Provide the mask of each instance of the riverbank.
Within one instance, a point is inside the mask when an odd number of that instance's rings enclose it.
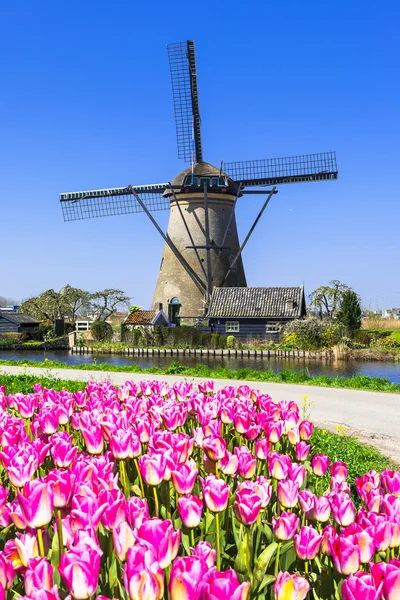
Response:
[[[106,363],[93,363],[70,365],[54,360],[47,360],[43,362],[16,360],[0,361],[0,366],[31,367],[40,369],[77,370],[92,372],[121,373],[129,373],[149,375],[179,375],[183,377],[197,377],[205,379],[219,379],[235,381],[269,382],[273,383],[300,384],[316,387],[351,389],[385,392],[396,394],[400,393],[400,384],[394,383],[385,378],[371,377],[364,375],[356,375],[351,377],[311,376],[308,370],[295,371],[287,369],[277,373],[270,369],[262,371],[244,367],[235,370],[220,366],[209,366],[202,364],[191,366],[182,365],[177,362],[170,362],[168,366],[144,368],[137,364],[125,365],[114,365]]]
[[[254,381],[236,378],[236,380],[213,378],[214,388],[218,390],[231,385],[249,385],[272,397],[274,401],[293,400],[301,406],[305,395],[312,402],[311,419],[319,428],[334,432],[338,425],[348,434],[360,442],[370,445],[399,464],[400,460],[400,385],[396,393],[387,393],[350,389],[338,389],[323,387],[318,387],[306,382],[300,385],[292,383],[260,381]],[[171,385],[178,381],[197,381],[211,378],[200,375],[196,378],[175,374],[146,373],[116,370],[105,370],[101,368],[82,369],[60,368],[51,368],[47,362],[39,367],[0,365],[0,374],[25,375],[30,383],[33,377],[45,379],[51,382],[54,378],[66,381],[70,380],[75,381],[78,389],[87,381],[110,381],[115,385],[121,385],[126,381],[157,380],[161,379]]]

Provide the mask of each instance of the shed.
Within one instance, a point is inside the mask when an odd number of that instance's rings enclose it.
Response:
[[[18,313],[0,310],[0,334],[5,333],[32,333],[38,328],[40,323],[36,320],[29,316],[22,313]]]
[[[281,329],[287,322],[304,317],[306,313],[305,298],[303,285],[298,287],[238,287],[232,288],[226,287],[214,288],[207,317],[212,332],[224,335],[232,335],[239,339],[246,340],[254,339],[279,341]]]
[[[139,310],[128,314],[124,321],[124,324],[132,328],[142,326],[146,326],[152,328],[157,326],[164,327],[172,326],[170,322],[163,310]]]

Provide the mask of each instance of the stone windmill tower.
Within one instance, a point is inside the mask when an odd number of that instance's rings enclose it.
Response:
[[[274,159],[221,163],[219,168],[203,161],[199,104],[194,41],[167,45],[171,75],[178,148],[178,157],[190,165],[171,181],[165,183],[93,190],[59,194],[65,221],[140,212],[145,213],[165,242],[153,299],[153,308],[162,308],[174,322],[178,316],[194,319],[205,315],[213,286],[246,287],[246,280],[242,260],[242,252],[273,194],[277,193],[276,186],[289,183],[334,180],[338,175],[335,153],[331,152]],[[239,243],[235,214],[237,200],[247,194],[263,194],[266,198],[253,224],[243,242]],[[152,214],[159,210],[171,210],[167,233],[163,232]],[[266,191],[256,188],[274,186]]]

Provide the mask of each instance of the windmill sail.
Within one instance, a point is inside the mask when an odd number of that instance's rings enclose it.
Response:
[[[193,151],[195,155],[195,162],[202,162],[201,122],[199,108],[199,103],[194,41],[186,41],[167,45],[167,49],[169,61],[171,78],[178,150],[178,158],[191,162]]]
[[[168,184],[154,184],[142,186],[104,189],[65,193],[60,194],[60,200],[62,207],[64,221],[70,221],[117,215],[144,212],[134,195],[134,191],[139,195],[150,212],[162,210],[169,210],[170,206],[169,198],[163,198],[163,193]]]
[[[331,180],[337,179],[338,175],[335,152],[322,153],[288,157],[224,163],[224,171],[235,181],[240,181],[244,187],[277,185],[281,184],[316,181]]]

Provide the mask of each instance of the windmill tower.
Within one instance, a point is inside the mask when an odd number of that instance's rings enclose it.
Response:
[[[282,158],[223,163],[219,168],[203,161],[197,77],[194,41],[167,45],[171,76],[178,149],[178,157],[191,165],[167,183],[123,187],[59,194],[65,221],[98,217],[144,212],[162,237],[165,243],[153,299],[153,308],[162,307],[174,322],[178,315],[192,319],[205,315],[212,290],[214,286],[246,287],[246,280],[242,260],[242,252],[278,185],[301,182],[311,182],[337,179],[338,174],[335,153],[331,152]],[[266,198],[253,224],[243,242],[239,243],[235,214],[237,200],[247,194],[263,194]],[[163,232],[152,213],[159,210],[170,210],[170,215],[167,233]],[[256,189],[271,186],[268,190]]]

